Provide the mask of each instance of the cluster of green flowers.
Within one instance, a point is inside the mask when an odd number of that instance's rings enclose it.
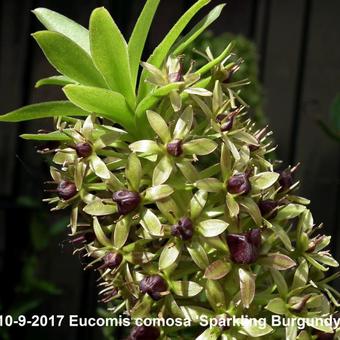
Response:
[[[297,167],[278,170],[279,162],[269,160],[268,154],[273,150],[267,128],[258,129],[247,116],[247,105],[240,96],[240,88],[248,83],[247,79],[233,82],[233,76],[239,67],[239,60],[232,54],[230,45],[216,58],[210,50],[206,50],[207,63],[196,71],[194,63],[186,71],[180,53],[204,24],[199,24],[184,42],[177,45],[164,62],[156,62],[157,52],[143,66],[138,97],[132,92],[119,68],[113,79],[110,72],[118,66],[105,63],[106,52],[110,48],[111,38],[104,39],[107,28],[116,39],[121,39],[107,11],[101,8],[94,11],[90,21],[91,54],[97,68],[83,62],[83,70],[75,71],[76,66],[68,55],[63,63],[55,55],[54,42],[62,41],[60,46],[76,48],[61,34],[52,32],[60,26],[48,24],[51,13],[39,9],[36,14],[51,31],[35,33],[35,37],[51,62],[64,76],[48,78],[42,82],[65,85],[64,93],[76,107],[67,102],[50,114],[56,116],[56,130],[52,133],[22,136],[32,139],[57,141],[51,171],[56,195],[45,200],[54,206],[52,210],[71,208],[70,241],[88,261],[86,268],[97,270],[101,276],[99,297],[113,313],[124,313],[133,318],[157,317],[190,319],[195,325],[202,316],[213,319],[240,318],[245,315],[256,318],[269,318],[273,313],[292,318],[327,317],[334,314],[339,294],[328,283],[339,275],[325,276],[325,271],[339,265],[325,249],[331,238],[318,234],[321,226],[315,225],[306,199],[294,194],[299,183],[292,180]],[[266,339],[311,339],[335,332],[331,325],[319,325],[299,331],[295,325],[273,328],[268,324],[263,327],[245,323],[228,327],[193,328],[198,339],[245,339],[262,337]],[[130,339],[174,339],[186,331],[179,327],[158,328],[142,326],[133,329]],[[22,110],[3,116],[2,120],[15,120]],[[203,23],[207,22],[222,10],[219,5]],[[200,0],[193,7],[196,11],[210,1]],[[86,70],[92,71],[91,79],[84,76]],[[149,0],[146,6],[153,6],[157,1]],[[70,117],[84,115],[85,119]],[[132,83],[138,80],[135,72]],[[112,90],[104,89],[107,83]]]
[[[212,90],[185,86],[179,59],[170,58],[167,64],[178,65],[169,73],[170,66],[160,70],[148,68],[152,78],[162,77],[171,83],[174,72],[183,84],[177,92],[163,97],[157,111],[167,104],[169,124],[155,111],[147,111],[148,122],[154,131],[150,139],[134,140],[124,130],[104,124],[93,116],[59,125],[58,130],[68,138],[58,146],[50,173],[57,184],[58,197],[46,200],[57,205],[57,209],[71,206],[72,242],[92,260],[87,267],[99,270],[102,279],[100,294],[103,302],[111,302],[113,313],[125,311],[133,318],[150,316],[191,318],[194,322],[201,314],[213,317],[240,316],[246,314],[261,318],[270,312],[292,316],[325,316],[332,312],[329,301],[336,302],[324,273],[331,266],[338,266],[336,262],[325,249],[331,238],[318,235],[310,212],[307,208],[308,201],[293,194],[297,185],[293,180],[294,167],[278,172],[265,156],[273,149],[266,143],[267,129],[256,130],[244,113],[245,108],[239,100],[232,81],[225,83],[212,72]],[[238,338],[269,336],[273,329],[269,326],[262,329],[243,327],[233,329],[209,328],[204,332],[206,339],[213,339],[224,333]],[[184,93],[188,94],[178,107],[171,105],[173,98]],[[219,67],[226,70],[222,62]]]

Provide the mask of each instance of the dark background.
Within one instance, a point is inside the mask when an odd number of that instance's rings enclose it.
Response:
[[[302,180],[300,193],[312,200],[311,206],[316,222],[324,221],[327,233],[333,235],[332,252],[339,260],[340,246],[340,192],[339,187],[340,159],[339,144],[331,140],[318,126],[317,119],[328,119],[330,103],[340,90],[340,46],[339,42],[340,24],[340,1],[333,0],[229,0],[220,19],[213,27],[215,33],[230,32],[244,35],[256,43],[259,57],[260,78],[264,89],[265,112],[279,147],[277,153],[286,165],[302,161],[298,177]],[[34,88],[34,84],[38,79],[55,74],[30,36],[30,33],[43,28],[29,11],[40,6],[55,10],[87,26],[89,16],[92,9],[99,6],[107,7],[125,35],[129,34],[144,1],[140,0],[67,0],[2,0],[0,11],[1,33],[0,60],[0,114],[4,113],[26,104],[59,98],[61,91],[55,87]],[[2,298],[0,304],[4,314],[17,301],[20,292],[15,288],[22,277],[22,266],[31,249],[28,241],[32,237],[29,225],[36,215],[40,205],[20,203],[20,198],[31,197],[38,202],[43,196],[43,180],[48,178],[47,166],[35,152],[33,143],[21,141],[17,136],[24,132],[35,132],[43,123],[34,121],[20,124],[0,124],[0,281]],[[66,236],[64,232],[54,237],[45,249],[39,253],[39,275],[52,282],[63,291],[62,295],[49,295],[35,312],[42,314],[75,314],[95,316],[96,300],[95,276],[82,271],[78,257],[71,255],[72,249],[63,242]],[[172,0],[162,0],[148,43],[149,50],[156,45],[179,16],[194,1]],[[41,338],[58,339],[101,339],[100,331],[92,329],[44,329]],[[33,329],[24,329],[12,334],[10,339],[41,339]],[[43,227],[42,234],[51,227],[52,219],[42,217]],[[213,0],[209,8],[223,1]],[[44,206],[42,211],[47,211],[48,207]]]

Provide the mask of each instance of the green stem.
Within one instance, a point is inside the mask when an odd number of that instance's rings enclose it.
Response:
[[[85,188],[89,191],[106,191],[107,189],[107,185],[104,183],[94,183],[86,185],[85,184]]]

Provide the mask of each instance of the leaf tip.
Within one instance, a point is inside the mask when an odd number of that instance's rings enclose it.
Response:
[[[42,7],[38,7],[30,11],[37,17],[38,17],[40,13],[48,9]]]

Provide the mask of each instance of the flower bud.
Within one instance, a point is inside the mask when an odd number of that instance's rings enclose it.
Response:
[[[293,296],[289,301],[290,309],[291,310],[297,313],[301,313],[305,307],[307,302],[311,296],[310,295],[306,295],[302,297]]]
[[[147,294],[154,300],[160,300],[162,296],[159,294],[167,290],[167,285],[165,281],[161,276],[157,275],[151,275],[153,276],[148,276],[143,278],[143,279],[140,283],[140,289],[142,293]]]
[[[243,173],[239,173],[229,178],[227,185],[227,189],[229,193],[234,194],[246,194],[251,190],[251,186],[249,181],[247,175]]]
[[[167,64],[168,68],[168,78],[169,82],[178,82],[183,81],[183,70],[184,68],[183,57],[179,57],[175,58],[171,58],[169,59]]]
[[[229,113],[225,113],[219,114],[216,116],[216,120],[221,126],[221,131],[224,132],[229,131],[233,128],[235,116],[240,112],[240,109],[237,109]]]
[[[75,149],[78,156],[81,157],[85,158],[91,155],[92,153],[92,147],[89,143],[83,142],[85,143],[81,142],[76,144]]]
[[[258,205],[262,216],[268,218],[266,219],[271,219],[275,217],[277,214],[277,212],[278,202],[274,200],[268,199],[267,200],[263,200],[259,201]]]
[[[132,330],[128,339],[131,340],[156,340],[160,337],[160,333],[159,329],[153,326],[147,326],[141,325],[143,326],[135,326]]]
[[[167,150],[169,154],[175,157],[179,157],[183,152],[182,145],[182,140],[176,139],[167,144]]]
[[[178,82],[183,81],[183,75],[181,71],[177,71],[179,72],[174,72],[168,75],[169,81],[169,82],[173,83],[174,82]]]
[[[283,192],[289,189],[293,184],[293,180],[292,173],[290,170],[291,169],[285,169],[287,170],[283,170],[280,174],[279,181],[279,183],[281,187],[280,192]]]
[[[126,190],[121,190],[114,192],[112,197],[114,202],[116,202],[118,207],[118,213],[122,215],[125,215],[136,209],[140,203],[141,199],[139,193]]]
[[[227,235],[227,243],[229,248],[232,261],[239,264],[249,264],[254,263],[257,259],[259,251],[261,244],[261,234],[260,229],[253,229],[248,232],[243,234],[231,234]]]
[[[317,236],[310,240],[309,239],[308,250],[307,248],[306,252],[310,253],[314,252],[315,249],[317,245],[318,245],[324,240],[325,236],[323,235],[317,235]]]
[[[261,230],[258,228],[254,228],[256,229],[252,229],[245,234],[248,240],[255,248],[259,249],[261,245]]]
[[[69,181],[62,180],[58,185],[57,188],[57,193],[60,198],[64,200],[68,200],[75,196],[77,193],[77,189],[74,183]]]
[[[217,123],[222,123],[223,120],[226,119],[227,115],[227,113],[220,113],[222,114],[218,114],[215,119]]]
[[[227,84],[231,82],[232,80],[233,75],[238,71],[240,67],[239,64],[237,64],[231,68],[226,75],[224,80],[222,82],[225,84]]]
[[[260,147],[260,145],[250,144],[249,143],[248,147],[251,153],[252,152],[258,150]]]
[[[178,222],[178,223],[172,226],[171,232],[173,236],[179,237],[183,240],[189,240],[192,238],[193,234],[193,226],[192,221],[188,218],[186,217],[182,217]]]
[[[333,340],[334,338],[334,334],[332,333],[327,333],[317,330],[315,332],[316,336],[317,334],[316,340]]]
[[[103,258],[104,263],[97,269],[106,269],[108,268],[112,270],[118,267],[121,263],[123,259],[123,257],[120,253],[108,252]]]
[[[234,121],[234,117],[232,117],[225,122],[221,124],[221,131],[223,132],[230,131],[232,129]]]

